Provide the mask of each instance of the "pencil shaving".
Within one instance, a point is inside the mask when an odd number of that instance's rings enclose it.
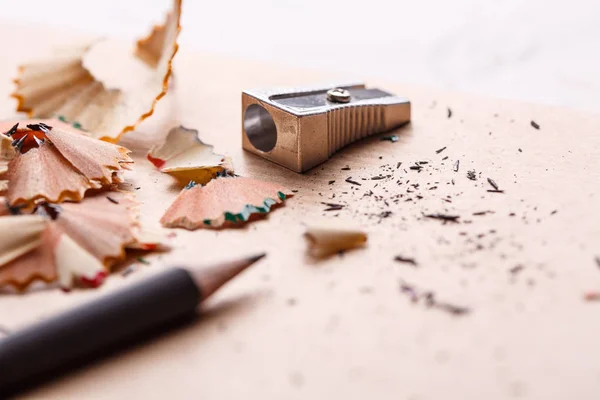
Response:
[[[8,169],[8,162],[13,159],[16,155],[16,150],[12,145],[13,139],[3,133],[5,131],[2,129],[0,129],[0,175],[4,174]]]
[[[0,287],[6,285],[10,285],[19,290],[25,290],[33,281],[40,280],[49,284],[58,278],[57,270],[54,259],[54,249],[58,237],[56,231],[46,225],[41,234],[39,244],[21,256],[5,264],[0,264]],[[0,225],[3,224],[3,218],[0,218]]]
[[[213,153],[213,146],[204,143],[199,139],[197,130],[185,128],[181,126],[170,130],[164,143],[151,149],[146,158],[161,171],[175,177],[183,186],[191,181],[204,185],[220,174],[233,174],[233,169],[231,161],[228,157]]]
[[[58,240],[56,245],[54,259],[56,265],[58,278],[60,286],[64,288],[68,288],[72,286],[75,281],[79,279],[90,283],[92,287],[99,285],[106,275],[104,265],[96,258],[77,243],[67,234],[62,234]]]
[[[34,249],[41,244],[41,235],[45,228],[46,222],[44,218],[36,215],[30,215],[26,216],[5,216],[0,219],[0,265],[3,265]]]
[[[65,203],[58,205],[46,203],[38,205],[33,215],[13,215],[0,218],[0,285],[11,285],[19,290],[23,290],[37,279],[49,283],[57,280],[61,287],[67,289],[77,284],[94,287],[101,284],[114,264],[124,259],[126,248],[141,248],[149,251],[145,243],[139,244],[136,234],[140,227],[137,218],[137,203],[130,194],[119,192],[97,193],[79,203]],[[161,244],[155,243],[155,248]]]
[[[2,129],[0,129],[0,193],[4,193],[8,187],[8,182],[3,175],[8,171],[8,165],[10,161],[15,157],[16,151],[12,145],[12,139],[8,136],[4,134]]]
[[[129,52],[122,54],[111,52],[110,41],[95,41],[77,46],[44,59],[20,66],[18,76],[15,80],[16,88],[11,96],[18,100],[17,111],[26,112],[31,118],[60,118],[70,122],[83,129],[92,137],[116,143],[124,133],[134,130],[138,124],[153,114],[157,102],[166,94],[172,70],[172,61],[178,49],[177,41],[180,30],[181,0],[173,0],[173,9],[167,16],[165,24],[159,29],[155,29],[147,39],[140,41],[136,54],[150,66],[142,76],[133,75],[137,80],[125,88],[121,87],[111,88],[101,78],[104,69],[119,71],[119,64],[127,64],[129,59],[135,59],[134,55]],[[116,62],[106,63],[107,57]]]
[[[305,237],[308,243],[308,252],[312,257],[319,258],[324,258],[340,252],[364,246],[367,241],[367,234],[358,228],[343,224],[335,224],[328,222],[324,223],[309,224],[305,233]]]
[[[7,196],[11,204],[32,204],[38,200],[44,199],[53,202],[62,202],[66,200],[73,200],[78,201],[82,199],[85,192],[92,188],[100,188],[100,185],[87,179],[70,165],[53,146],[47,145],[40,149],[33,149],[29,152],[12,160],[9,166],[9,170],[6,175],[8,182]]]
[[[130,195],[119,192],[100,193],[88,198],[80,204],[74,203],[65,203],[61,205],[61,211],[54,223],[61,231],[68,235],[107,267],[125,258],[125,248],[136,241],[134,231],[138,224],[136,213],[137,204]]]
[[[56,203],[66,201],[80,201],[87,190],[101,188],[121,181],[119,174],[124,170],[130,169],[132,161],[126,148],[87,137],[75,128],[56,120],[27,120],[21,121],[0,122],[0,131],[10,135],[11,145],[16,151],[12,159],[8,161],[7,170],[3,175],[7,182],[7,198],[11,205],[33,205],[38,199]]]
[[[172,26],[176,23],[174,19],[179,17],[178,12],[172,12],[168,14],[166,20],[163,24],[154,26],[148,36],[137,41],[136,45],[135,56],[149,66],[153,68],[157,67],[165,50],[165,46],[168,46],[171,41],[167,39],[167,35],[169,32],[167,28]],[[173,7],[181,7],[181,0],[178,4]]]
[[[68,161],[88,179],[99,182],[102,186],[113,183],[116,174],[123,169],[130,169],[130,164],[134,162],[129,156],[130,151],[126,148],[101,141],[96,140],[77,133],[66,131],[59,131],[52,129],[46,134],[49,140]]]
[[[274,206],[282,204],[284,200],[292,195],[288,189],[279,185],[254,179],[241,177],[220,177],[210,181],[206,186],[192,184],[183,189],[161,219],[163,226],[171,228],[179,227],[191,230],[202,228],[219,228],[239,226],[255,218],[259,218],[270,212]]]

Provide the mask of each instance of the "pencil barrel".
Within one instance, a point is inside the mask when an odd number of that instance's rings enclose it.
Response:
[[[54,372],[69,366],[73,366],[84,363],[125,342],[141,340],[151,332],[178,320],[195,314],[200,298],[200,292],[186,269],[172,268],[112,294],[81,306],[12,334],[0,341],[0,397],[15,390],[22,390],[40,378],[47,379]]]

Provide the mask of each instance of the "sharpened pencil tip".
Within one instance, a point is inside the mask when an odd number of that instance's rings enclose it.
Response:
[[[266,253],[261,253],[263,254],[256,255],[252,257],[249,257],[248,260],[249,262],[253,263],[265,257],[266,255]]]
[[[259,260],[266,256],[265,252],[254,256],[215,265],[197,270],[187,270],[189,271],[201,292],[201,301],[205,300],[215,292],[222,286]]]

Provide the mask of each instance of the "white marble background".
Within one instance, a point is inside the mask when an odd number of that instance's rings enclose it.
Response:
[[[600,2],[596,0],[378,0],[270,0],[218,1],[184,0],[182,45],[213,52],[280,63],[338,70],[360,77],[378,75],[388,79],[506,98],[571,107],[600,113]],[[41,24],[88,32],[133,38],[147,31],[153,22],[159,22],[171,0],[0,0],[0,20],[23,24]]]

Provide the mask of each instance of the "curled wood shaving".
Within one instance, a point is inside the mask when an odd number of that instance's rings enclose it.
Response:
[[[121,71],[135,59],[129,52],[122,54],[117,50],[123,48],[115,42],[98,40],[55,53],[47,58],[19,66],[18,76],[15,80],[16,88],[11,96],[18,100],[17,111],[28,113],[30,118],[60,118],[73,123],[75,127],[82,128],[92,137],[116,143],[123,134],[134,129],[144,120],[153,114],[156,104],[167,92],[172,69],[172,61],[178,50],[177,40],[180,32],[181,0],[173,0],[173,8],[162,27],[157,29],[145,40],[139,41],[137,53],[150,67],[141,74],[128,75],[126,87],[112,87],[104,74],[125,74]],[[130,85],[131,77],[137,78]]]

